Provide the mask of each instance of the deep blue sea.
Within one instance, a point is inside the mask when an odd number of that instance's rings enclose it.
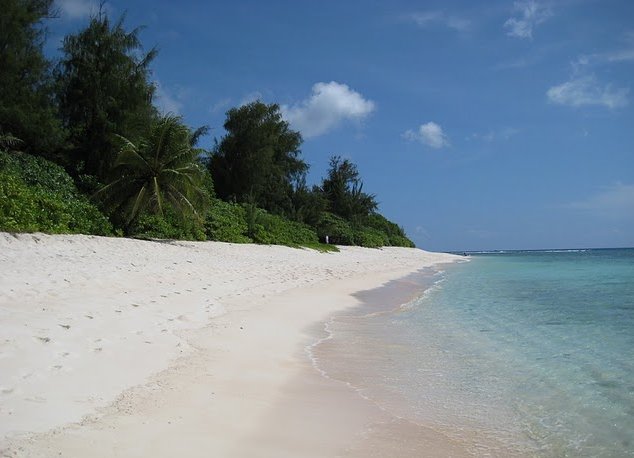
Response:
[[[428,282],[433,285],[418,299],[383,313],[357,314],[333,320],[330,329],[346,361],[346,365],[326,364],[325,372],[348,382],[363,394],[397,417],[453,434],[466,443],[474,455],[518,455],[556,457],[634,457],[634,249],[589,250],[514,251],[471,255],[468,262],[447,266],[445,271],[428,274]]]

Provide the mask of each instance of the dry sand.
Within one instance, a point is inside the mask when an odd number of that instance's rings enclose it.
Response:
[[[340,253],[326,253],[275,246],[240,245],[209,242],[154,242],[88,236],[0,235],[0,456],[145,457],[300,457],[355,456],[354,450],[364,450],[364,438],[371,437],[372,425],[394,421],[343,384],[323,377],[313,368],[305,350],[315,339],[314,333],[331,313],[360,304],[353,293],[374,288],[422,268],[455,260],[454,256],[401,248],[369,249],[342,246]],[[431,431],[428,443],[442,455],[459,456],[462,450]]]

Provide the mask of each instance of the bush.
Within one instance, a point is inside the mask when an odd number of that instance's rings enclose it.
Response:
[[[206,214],[204,226],[206,235],[209,240],[237,243],[251,243],[253,240],[247,236],[248,231],[248,227],[246,219],[246,212],[244,207],[217,199],[213,199],[211,204]]]
[[[354,234],[355,245],[370,248],[378,248],[384,246],[389,245],[389,240],[388,236],[384,233],[376,229],[370,228],[362,228],[355,231]]]
[[[343,245],[354,245],[355,243],[354,230],[349,222],[338,216],[328,212],[324,212],[320,221],[316,229],[320,241],[325,242],[327,235],[329,243]]]
[[[364,222],[364,226],[380,231],[387,236],[387,240],[385,244],[391,246],[414,247],[414,243],[406,237],[405,231],[399,226],[378,213],[374,213],[369,215]]]
[[[165,209],[163,216],[154,214],[145,213],[136,218],[129,231],[131,235],[140,238],[172,239],[179,240],[190,240],[203,241],[207,239],[203,228],[203,224],[196,217],[189,219],[179,218],[177,214],[169,207]]]
[[[19,177],[4,170],[0,171],[0,230],[11,232],[34,232],[40,230],[39,216],[37,198],[35,192],[24,183]]]
[[[265,244],[273,244],[291,246],[295,247],[309,245],[313,246],[318,244],[319,240],[317,234],[313,228],[302,223],[288,220],[280,216],[271,214],[258,208],[258,213],[255,219],[255,230],[253,236],[254,242]]]
[[[113,231],[110,221],[84,196],[79,193],[70,176],[59,166],[42,158],[22,153],[11,153],[0,150],[0,230],[14,232],[79,233],[101,235],[111,235]]]
[[[410,248],[415,248],[416,246],[413,241],[412,241],[408,238],[404,236],[400,236],[396,235],[390,237],[390,246],[394,246]]]

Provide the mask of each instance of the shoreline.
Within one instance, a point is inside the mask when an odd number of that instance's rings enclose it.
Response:
[[[357,306],[335,312],[325,324],[325,337],[320,338],[311,346],[313,362],[314,369],[324,378],[343,386],[350,396],[362,401],[366,410],[365,423],[357,426],[357,431],[350,439],[345,449],[335,455],[345,458],[389,458],[393,457],[414,458],[425,456],[464,458],[485,454],[489,456],[530,456],[509,447],[495,436],[484,436],[478,425],[449,424],[428,419],[419,419],[399,390],[389,391],[380,385],[386,381],[376,382],[384,377],[391,379],[397,372],[382,372],[375,369],[384,363],[383,347],[375,347],[377,328],[368,327],[368,320],[385,325],[402,313],[407,313],[444,281],[445,266],[438,264],[433,267],[387,283],[377,288],[356,293],[362,300]],[[332,408],[330,417],[336,417],[338,410]],[[367,346],[373,350],[358,350]],[[386,345],[394,344],[389,341],[383,341]],[[355,405],[353,401],[348,401],[351,406]],[[307,382],[297,381],[297,385]]]
[[[353,293],[373,288],[427,266],[454,260],[458,257],[412,249],[389,248],[380,250],[344,247],[341,253],[326,253],[282,247],[225,244],[212,242],[152,242],[84,236],[12,235],[0,233],[0,265],[6,273],[0,287],[3,293],[2,322],[6,337],[3,343],[2,418],[3,427],[0,448],[4,453],[16,452],[18,456],[45,456],[55,449],[66,456],[112,456],[114,450],[126,456],[168,456],[181,453],[190,456],[248,456],[237,450],[248,445],[246,438],[257,436],[266,415],[307,365],[303,349],[309,336],[306,328],[325,321],[331,313],[359,304]],[[302,448],[296,436],[278,438],[268,435],[271,452],[280,457],[290,444]],[[85,351],[88,336],[108,335],[99,351]],[[291,447],[288,456],[309,456],[314,444],[304,442],[305,455]],[[350,437],[343,433],[340,438],[322,442],[331,450]],[[49,364],[72,356],[74,363],[57,369]],[[29,364],[32,369],[31,382],[20,380]],[[42,319],[39,308],[49,309]],[[7,429],[22,429],[16,436]],[[262,451],[261,440],[253,445]],[[83,386],[90,396],[76,389]]]
[[[355,377],[341,369],[349,364],[349,357],[341,349],[342,339],[332,327],[337,327],[343,322],[354,322],[385,317],[386,319],[408,309],[415,302],[430,293],[443,279],[437,277],[443,274],[449,263],[440,263],[400,278],[394,279],[376,288],[360,291],[353,295],[361,301],[356,306],[335,312],[323,326],[327,336],[319,339],[309,346],[313,367],[322,377],[343,387],[356,401],[348,400],[351,406],[362,403],[366,413],[363,424],[359,423],[355,434],[350,437],[346,447],[336,455],[346,458],[364,458],[419,457],[423,451],[430,456],[459,458],[474,456],[469,450],[471,441],[459,439],[444,427],[423,424],[402,416],[387,405]],[[371,372],[370,365],[354,361],[354,365],[360,364]],[[330,413],[331,419],[339,413],[334,408]],[[343,326],[355,330],[356,326]],[[453,262],[465,262],[459,258]],[[355,353],[351,357],[360,356]]]

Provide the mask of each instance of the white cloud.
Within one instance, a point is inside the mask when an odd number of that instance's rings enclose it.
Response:
[[[443,25],[457,31],[465,31],[469,29],[472,23],[467,19],[450,15],[440,11],[428,11],[426,12],[419,12],[411,13],[405,17],[410,21],[412,21],[422,28],[426,28],[435,25]]]
[[[589,212],[597,216],[606,217],[617,219],[629,218],[630,219],[634,217],[634,184],[629,184],[617,183],[614,185],[606,187],[594,195],[584,200],[572,203],[567,205],[568,208]]]
[[[629,88],[616,88],[609,84],[605,85],[600,84],[594,76],[582,76],[570,80],[561,84],[548,89],[547,94],[550,101],[557,104],[566,105],[574,107],[587,106],[603,106],[612,109],[628,105],[628,98]]]
[[[154,85],[156,89],[155,94],[155,101],[160,111],[165,114],[169,113],[180,115],[183,104],[179,96],[173,94],[158,81],[154,81]]]
[[[261,92],[257,91],[253,91],[244,95],[238,104],[238,106],[241,106],[246,105],[253,102],[260,101],[264,98]]]
[[[412,141],[418,141],[433,148],[438,149],[445,147],[450,146],[449,140],[439,125],[433,122],[429,122],[420,126],[417,131],[407,130],[402,136],[406,139]]]
[[[328,83],[320,82],[313,85],[311,96],[303,101],[291,106],[283,105],[281,109],[285,119],[296,129],[300,131],[305,138],[320,136],[346,120],[362,120],[374,111],[376,107],[374,102],[366,99],[359,93],[353,90],[347,85],[332,81]]]
[[[634,59],[634,46],[629,48],[623,48],[616,50],[580,56],[576,62],[573,62],[573,67],[578,68],[592,64],[617,63],[633,61]]]
[[[85,18],[99,11],[99,3],[93,0],[56,0],[56,4],[61,12],[63,17],[66,17],[72,20]]]
[[[533,29],[538,25],[546,21],[553,14],[548,7],[544,6],[533,0],[527,0],[525,1],[519,1],[514,3],[514,10],[518,13],[518,16],[509,18],[504,24],[504,28],[507,29],[507,35],[514,37],[532,39]]]
[[[231,99],[229,98],[224,98],[219,100],[210,107],[210,112],[213,113],[217,113],[221,111],[223,111],[229,107],[231,103]]]
[[[634,60],[634,47],[629,49],[623,49],[607,53],[604,55],[605,59],[609,62],[625,62]]]

